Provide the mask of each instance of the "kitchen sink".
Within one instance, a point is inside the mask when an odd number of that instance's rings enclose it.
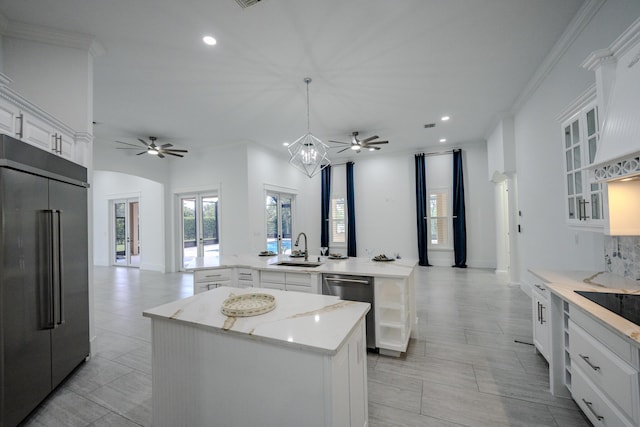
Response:
[[[281,266],[300,267],[317,267],[323,264],[324,263],[319,262],[303,261],[280,261],[274,264],[275,265]]]

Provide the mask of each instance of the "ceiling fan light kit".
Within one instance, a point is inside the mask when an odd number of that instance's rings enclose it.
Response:
[[[296,140],[288,146],[288,150],[291,157],[289,161],[292,165],[304,173],[310,178],[314,176],[331,163],[327,155],[329,146],[309,132],[309,84],[312,80],[308,77],[303,80],[307,86],[307,133]]]

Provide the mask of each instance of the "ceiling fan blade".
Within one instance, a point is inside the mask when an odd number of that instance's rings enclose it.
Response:
[[[143,140],[139,138],[138,137],[138,141],[139,141],[147,147],[151,146],[149,145],[151,144],[149,144]]]
[[[388,141],[375,141],[371,142],[368,143],[362,145],[364,146],[367,146],[381,144],[387,144],[390,142]]]
[[[351,149],[351,147],[347,147],[337,152],[337,154],[341,153],[347,150]]]
[[[114,142],[126,145],[133,147],[137,148],[135,149],[140,149],[140,146],[138,145],[125,142],[120,141],[116,141]]]
[[[143,151],[137,154],[138,155],[146,154],[147,152],[148,151]]]
[[[138,151],[142,149],[139,147],[129,147],[131,148],[127,147],[116,147],[116,149],[123,150],[138,150]]]
[[[161,149],[166,149],[172,147],[173,145],[169,143],[165,143],[167,144],[164,144],[158,147]]]
[[[165,157],[162,153],[158,152],[157,156],[161,158],[164,158]]]
[[[379,138],[379,136],[375,135],[364,139],[359,142],[364,144],[368,143],[368,142],[373,140]]]
[[[328,142],[334,143],[345,144],[352,144],[349,142],[345,142],[332,140],[328,140]]]
[[[188,153],[188,150],[178,149],[161,149],[160,151],[164,153],[174,152],[179,152]]]
[[[182,157],[180,158],[184,157],[184,156],[180,154],[176,154],[172,152],[166,151],[165,151],[162,153],[169,155],[175,156],[178,157]]]

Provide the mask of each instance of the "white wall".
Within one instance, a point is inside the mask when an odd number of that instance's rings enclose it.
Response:
[[[91,132],[93,116],[92,94],[93,90],[92,83],[93,73],[91,56],[87,50],[58,46],[48,43],[43,43],[8,37],[3,37],[3,71],[12,81],[11,87],[22,95],[76,130],[82,132]]]
[[[112,260],[110,256],[112,229],[110,213],[111,209],[110,201],[115,199],[134,198],[139,198],[140,257],[140,269],[165,272],[164,233],[158,231],[158,227],[162,227],[165,221],[164,212],[164,185],[147,179],[127,174],[116,172],[95,170],[94,175],[94,210],[94,265],[111,265]]]
[[[575,231],[568,228],[564,218],[564,191],[563,156],[561,142],[561,129],[555,117],[596,80],[593,72],[582,69],[580,65],[592,51],[605,48],[640,15],[640,1],[608,0],[562,56],[535,92],[515,115],[515,129],[519,208],[522,212],[522,232],[518,238],[521,251],[521,273],[529,267],[541,267],[553,269],[578,269],[599,270],[604,268],[603,251],[603,237],[601,233]]]
[[[399,253],[402,257],[418,259],[415,202],[415,176],[414,155],[406,154],[372,156],[355,161],[354,172],[356,203],[356,219],[358,256],[366,256],[366,249],[379,253],[392,254]],[[492,186],[487,179],[486,146],[483,142],[463,146],[463,158],[467,237],[467,265],[471,267],[496,268],[493,192]],[[427,161],[427,186],[452,186],[452,156],[428,156]],[[453,265],[453,251],[436,251],[429,249],[429,260],[433,265]]]

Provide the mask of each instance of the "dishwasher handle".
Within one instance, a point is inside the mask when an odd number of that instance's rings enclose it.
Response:
[[[356,279],[342,278],[329,277],[325,277],[326,282],[327,281],[336,282],[342,282],[353,283],[364,284],[366,285],[370,283],[369,280]]]

